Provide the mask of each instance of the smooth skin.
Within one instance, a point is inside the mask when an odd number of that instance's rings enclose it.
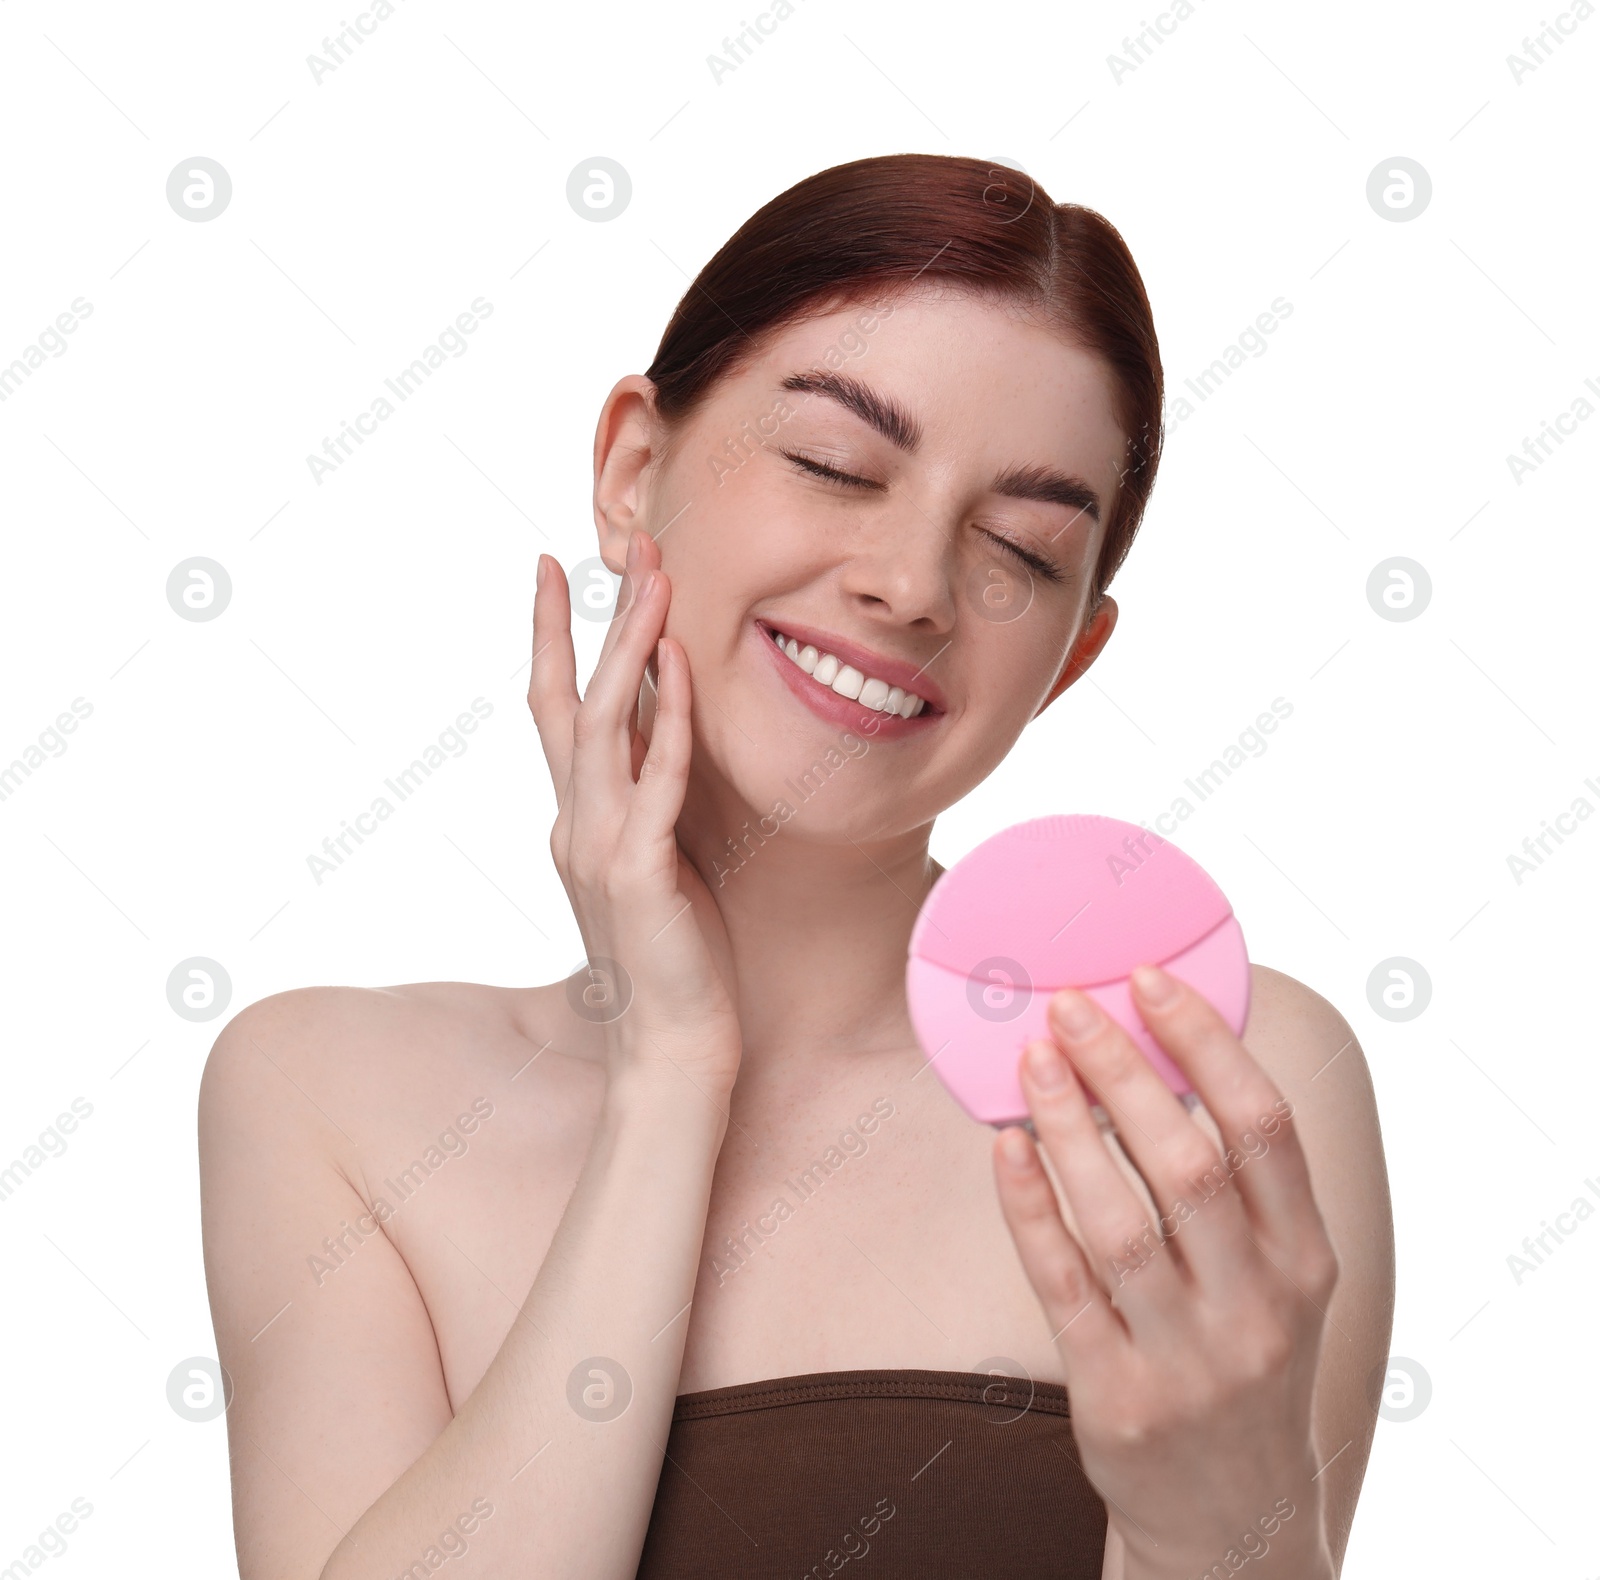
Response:
[[[1140,1011],[1205,1101],[1192,1119],[1114,1026],[1068,1034],[1069,992],[1053,1001],[1049,1059],[1022,1072],[1040,1143],[972,1123],[928,1074],[904,1005],[904,960],[915,912],[941,871],[926,850],[933,818],[993,770],[1025,727],[1090,667],[1116,626],[1115,600],[1090,601],[1088,582],[1123,461],[1108,373],[1093,357],[1015,309],[926,289],[882,303],[869,332],[859,302],[784,328],[723,379],[669,447],[641,375],[617,382],[596,426],[594,504],[600,552],[632,592],[580,699],[565,574],[541,557],[529,698],[554,789],[550,849],[590,957],[623,963],[627,1009],[582,976],[523,989],[456,983],[282,992],[230,1020],[208,1060],[199,1107],[206,1264],[220,1357],[235,1385],[228,1418],[243,1580],[382,1580],[447,1553],[482,1575],[631,1577],[638,1563],[677,1394],[765,1378],[856,1367],[969,1370],[996,1354],[1069,1389],[1083,1462],[1109,1509],[1107,1578],[1185,1580],[1238,1549],[1260,1580],[1337,1574],[1375,1425],[1365,1384],[1387,1355],[1393,1298],[1393,1235],[1372,1083],[1348,1025],[1322,997],[1260,965],[1242,1040],[1189,991]],[[839,730],[790,692],[759,623],[789,618],[918,667],[938,684],[945,711],[905,739],[875,739],[731,873],[726,845],[838,742]],[[897,444],[829,393],[782,394],[783,378],[819,366],[854,328],[858,351],[840,369],[915,419],[915,446]],[[853,1129],[861,1150],[743,1262],[718,1249],[767,1215],[784,1182]],[[1000,470],[1051,466],[1093,486],[1102,514],[995,493]],[[1002,576],[1029,588],[1026,616],[996,622],[970,594]],[[788,401],[776,434],[730,471],[726,440]],[[1164,1220],[1134,1271],[1115,1259]],[[1210,1169],[1211,1189],[1190,1217],[1176,1207]],[[1120,1142],[1094,1124],[1084,1088],[1112,1115]],[[602,1415],[622,1373],[631,1395],[621,1416]],[[1245,1541],[1284,1499],[1274,1535]]]

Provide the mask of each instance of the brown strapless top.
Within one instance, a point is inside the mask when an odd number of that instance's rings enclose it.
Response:
[[[848,1563],[861,1561],[861,1580],[1026,1577],[1031,1580],[1100,1580],[1107,1511],[1080,1468],[1064,1387],[966,1372],[881,1370],[808,1374],[682,1395],[678,1399],[638,1576],[640,1580],[733,1576],[780,1580],[856,1578]]]

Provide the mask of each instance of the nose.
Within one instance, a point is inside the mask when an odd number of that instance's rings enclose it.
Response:
[[[847,598],[870,616],[927,634],[946,634],[955,624],[957,591],[952,583],[958,568],[954,532],[915,504],[904,500],[899,507],[860,524],[839,582]]]

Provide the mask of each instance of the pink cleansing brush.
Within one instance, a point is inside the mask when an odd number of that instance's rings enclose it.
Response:
[[[1072,813],[1018,823],[982,843],[943,874],[925,899],[911,937],[906,981],[910,1016],[918,1039],[945,1087],[974,1119],[999,1126],[1029,1118],[1017,1075],[1018,1058],[1029,1039],[1049,1036],[1045,1012],[1052,992],[1067,985],[1084,991],[1126,1030],[1173,1091],[1192,1107],[1198,1100],[1186,1078],[1149,1033],[1132,1001],[1129,974],[1138,963],[1157,964],[1204,995],[1238,1036],[1244,1030],[1250,999],[1250,970],[1242,931],[1219,887],[1194,860],[1151,830],[1109,817]]]

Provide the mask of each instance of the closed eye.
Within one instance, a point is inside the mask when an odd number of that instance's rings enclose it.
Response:
[[[983,534],[1007,549],[1024,564],[1048,581],[1060,583],[1067,579],[1065,573],[1042,556],[1025,549],[1004,535],[982,527]]]
[[[847,473],[795,452],[781,451],[785,458],[802,471],[832,485],[847,488],[863,488],[878,492],[886,492],[888,485]],[[1027,567],[1050,582],[1061,583],[1067,579],[1065,573],[1043,556],[1028,550],[1005,535],[986,528],[979,528],[983,535],[1007,550]]]
[[[822,480],[848,487],[859,487],[881,492],[886,490],[888,485],[843,472],[795,452],[781,451],[783,455],[799,469]]]

